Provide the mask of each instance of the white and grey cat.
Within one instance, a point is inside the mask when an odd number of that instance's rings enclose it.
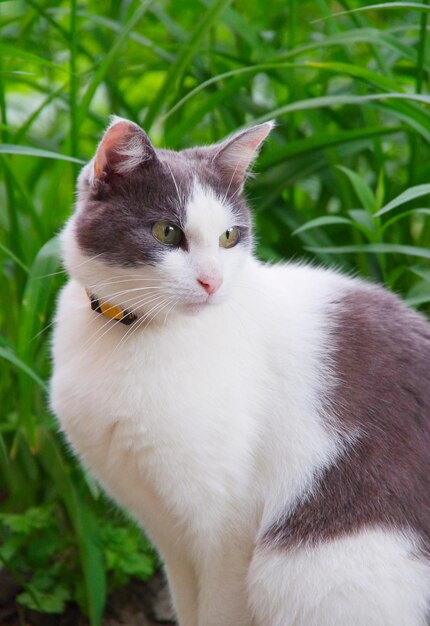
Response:
[[[53,346],[52,406],[72,447],[112,497],[134,514],[160,551],[180,626],[422,626],[428,623],[430,592],[430,325],[387,291],[333,271],[294,264],[266,265],[254,257],[251,218],[242,190],[247,171],[273,124],[251,127],[216,145],[177,152],[155,149],[138,125],[115,117],[92,160],[79,175],[77,208],[62,233],[64,261],[71,278],[59,298]]]

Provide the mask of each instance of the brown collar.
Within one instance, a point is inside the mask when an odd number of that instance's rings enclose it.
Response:
[[[128,325],[132,324],[137,318],[135,314],[120,307],[121,306],[114,305],[102,300],[96,296],[88,292],[87,293],[90,300],[92,310],[108,318],[122,323]]]

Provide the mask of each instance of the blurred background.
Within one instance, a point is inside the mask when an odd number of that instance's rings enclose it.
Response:
[[[355,0],[233,0],[109,0],[105,1],[0,0],[0,526],[0,624],[31,623],[62,624],[60,615],[75,605],[92,626],[102,623],[107,595],[134,580],[148,580],[159,566],[155,553],[137,528],[104,497],[95,482],[74,461],[58,433],[47,403],[51,322],[57,292],[66,278],[61,268],[57,235],[72,209],[76,176],[83,163],[91,157],[112,112],[140,123],[157,146],[177,149],[213,142],[247,125],[275,118],[278,123],[256,165],[257,176],[247,185],[258,237],[257,253],[263,260],[304,259],[383,283],[425,313],[430,310],[430,235],[429,10],[428,3],[398,2],[377,4]]]

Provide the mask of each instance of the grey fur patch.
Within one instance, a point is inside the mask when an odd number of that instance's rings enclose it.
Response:
[[[234,187],[212,163],[212,153],[210,148],[197,148],[180,152],[154,149],[154,154],[131,172],[121,174],[109,169],[103,178],[96,179],[94,184],[81,187],[82,209],[76,217],[75,231],[78,244],[85,253],[91,256],[98,255],[107,265],[136,266],[143,264],[156,264],[169,249],[154,238],[151,233],[152,223],[163,220],[173,223],[183,229],[186,222],[186,207],[192,192],[194,178],[213,190],[221,200],[225,198],[231,205],[236,221],[235,225],[240,226],[242,233],[241,244],[251,245],[252,241],[250,212],[240,189]]]
[[[396,297],[382,289],[363,285],[332,306],[329,316],[333,331],[333,357],[339,383],[329,402],[340,427],[350,432],[359,430],[360,436],[334,465],[328,468],[319,478],[312,494],[270,527],[263,540],[268,544],[289,547],[303,543],[314,544],[357,531],[365,527],[383,526],[400,529],[413,529],[422,538],[425,549],[430,549],[430,326],[422,316],[410,310]]]

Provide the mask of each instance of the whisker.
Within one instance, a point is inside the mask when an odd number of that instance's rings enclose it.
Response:
[[[232,183],[237,171],[238,165],[239,167],[239,162],[237,162],[231,177],[226,191],[222,199],[222,203],[224,203],[227,197]]]
[[[158,309],[159,307],[164,308],[165,305],[169,304],[174,296],[171,296],[158,303],[152,307],[148,313],[143,316],[141,320],[138,321],[138,323],[130,327],[121,339],[117,345],[112,353],[112,357],[122,344],[128,339],[141,327],[143,323],[151,312]],[[145,324],[144,330],[147,326]]]
[[[161,303],[158,305],[152,308],[151,310],[145,318],[150,316],[149,315],[149,314],[155,311],[155,313],[148,320],[143,329],[144,330],[148,327],[151,322],[160,314],[163,309],[171,303],[172,299],[176,299],[176,296],[172,296],[169,298],[169,302],[165,301],[165,303]]]
[[[72,270],[80,267],[91,261],[101,256],[104,253],[100,253],[98,254],[93,256],[74,266],[73,266]],[[57,275],[61,274],[65,274],[69,273],[67,269],[62,269],[62,270],[41,276],[38,276],[37,279],[40,279]]]
[[[178,298],[175,297],[175,299],[172,304],[172,305],[168,311],[167,312],[164,318],[164,323],[165,325],[168,317],[168,316],[178,301],[179,301]]]
[[[121,285],[125,283],[137,283],[141,282],[144,284],[149,281],[143,281],[132,279],[121,279],[123,280],[100,281],[87,285],[86,287],[88,290],[97,292],[100,287],[108,287],[113,286],[117,284]],[[160,281],[154,281],[156,287]]]
[[[169,163],[166,160],[166,164],[168,168],[170,173],[173,180],[174,186],[175,186],[179,202],[181,205],[181,197],[180,195],[178,186]]]
[[[239,322],[245,338],[247,341],[249,338],[249,333],[246,328],[245,324],[241,318],[237,310],[236,311],[233,305],[233,301],[232,303],[231,301],[227,303],[229,307],[234,314],[236,318]]]
[[[121,319],[116,320],[109,318],[101,327],[97,329],[85,343],[83,349],[87,346],[92,339],[95,339],[81,355],[82,356],[87,353],[89,349],[94,347],[102,337],[119,323],[121,323]],[[135,307],[141,306],[142,304],[146,304],[155,300],[162,297],[162,295],[158,295],[151,299],[147,302],[144,297],[136,303]],[[107,327],[107,329],[100,335],[99,333]],[[133,300],[138,298],[140,296],[134,296]],[[99,335],[97,338],[97,333]]]
[[[128,308],[123,306],[137,299],[141,296],[140,295],[136,295],[122,301],[121,305],[113,304],[112,304],[107,308],[104,309],[104,313],[108,312],[118,307],[121,308]],[[98,302],[97,298],[90,300],[93,303]],[[123,293],[128,293],[132,291],[133,290],[128,290]],[[149,296],[152,294],[144,294]]]
[[[165,288],[161,286],[157,286],[153,287],[142,287],[130,288],[109,294],[107,297],[103,296],[102,299],[104,301],[110,301],[113,297],[137,291],[143,292],[144,291],[159,291]],[[99,299],[95,293],[95,298],[92,302]],[[125,303],[121,303],[121,305],[112,305],[115,306],[121,306]]]
[[[132,289],[128,289],[124,290],[111,294],[105,299],[108,300],[112,297],[120,295],[129,293],[133,291],[143,291],[150,290],[154,291],[163,289],[163,286],[152,286],[150,287],[141,287]],[[30,342],[36,339],[45,331],[52,327],[55,322],[55,319],[53,319],[29,340]],[[121,305],[112,305],[104,311],[109,311],[117,306],[121,306],[126,303],[134,299],[134,298],[129,299],[131,300],[127,300],[121,303]],[[90,299],[90,302],[95,302],[97,299]]]
[[[54,318],[37,333],[30,339],[30,342],[32,342],[37,339],[40,335],[54,325],[55,321],[55,318]]]
[[[117,277],[112,277],[107,280],[96,281],[98,282],[89,285],[89,287],[94,287],[101,284],[112,284],[126,282],[140,282],[138,281],[147,282],[160,282],[159,278],[135,277],[127,277],[127,274],[125,278]]]

